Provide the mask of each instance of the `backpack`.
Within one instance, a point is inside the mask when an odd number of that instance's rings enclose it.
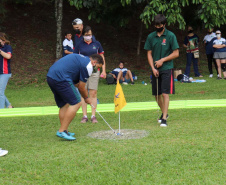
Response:
[[[191,83],[191,80],[190,82],[189,77],[183,74],[179,74],[177,77],[177,80],[184,83]]]
[[[116,78],[115,80],[112,74],[107,74],[106,79],[108,85],[111,84],[116,84]]]

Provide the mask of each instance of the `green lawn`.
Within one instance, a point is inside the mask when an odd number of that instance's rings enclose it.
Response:
[[[80,124],[81,114],[77,115],[70,126],[70,130],[76,133],[77,140],[72,142],[65,141],[55,136],[59,123],[58,116],[13,117],[1,118],[0,147],[9,150],[9,155],[0,158],[0,184],[121,184],[157,184],[203,184],[207,185],[226,184],[225,177],[225,119],[226,107],[221,108],[187,109],[169,109],[170,117],[168,121],[169,126],[165,128],[159,127],[157,120],[158,110],[125,112],[121,112],[121,129],[145,130],[149,132],[148,136],[141,139],[119,140],[102,140],[90,138],[86,135],[94,131],[110,130],[103,120],[97,115],[99,123],[95,124],[88,123]],[[18,87],[11,83],[7,88],[6,95],[15,107],[42,106],[55,105],[52,94],[46,84],[35,84]],[[206,83],[183,84],[176,81],[176,95],[170,96],[171,100],[225,99],[226,80],[210,79],[205,75]],[[151,92],[151,85],[144,86],[140,81],[144,80],[148,82],[149,78],[142,78],[133,86],[122,86],[127,102],[154,101]],[[99,88],[98,97],[101,103],[113,103],[115,85],[107,85],[101,80]],[[111,113],[100,113],[113,128],[118,128],[118,115]]]

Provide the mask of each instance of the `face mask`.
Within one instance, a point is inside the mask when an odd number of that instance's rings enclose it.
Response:
[[[156,28],[156,31],[159,33],[163,31],[164,27],[159,27],[161,28]]]
[[[78,34],[82,33],[81,32],[79,29],[75,29],[75,33]]]
[[[193,30],[189,30],[188,33],[193,33]]]
[[[221,34],[216,34],[217,38],[220,38],[221,36]]]
[[[92,38],[92,36],[83,36],[86,41],[90,41]]]

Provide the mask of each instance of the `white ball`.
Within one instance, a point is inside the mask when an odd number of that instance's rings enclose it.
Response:
[[[147,85],[147,83],[144,84]]]

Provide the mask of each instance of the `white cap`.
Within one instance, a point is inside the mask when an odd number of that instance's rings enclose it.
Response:
[[[83,24],[83,21],[81,19],[77,18],[73,20],[72,25],[74,25]]]

